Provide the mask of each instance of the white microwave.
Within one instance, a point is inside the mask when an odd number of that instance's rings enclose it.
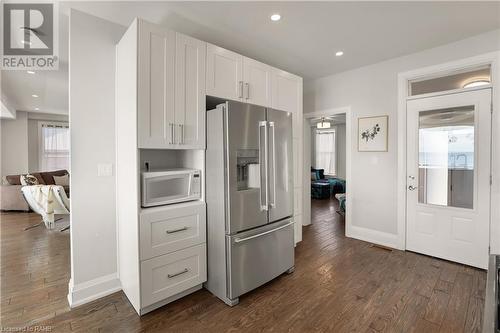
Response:
[[[194,169],[166,169],[168,170],[150,171],[142,172],[142,207],[149,207],[176,203],[200,199],[201,195],[201,171]]]

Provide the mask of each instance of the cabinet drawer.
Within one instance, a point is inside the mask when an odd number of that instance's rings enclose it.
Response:
[[[206,281],[206,245],[202,244],[169,254],[154,258],[141,262],[141,305],[143,308],[177,294]]]
[[[186,248],[191,246],[200,244],[206,242],[206,211],[204,202],[195,202],[171,206],[149,209],[141,214],[140,221],[140,238],[141,260],[144,260]]]

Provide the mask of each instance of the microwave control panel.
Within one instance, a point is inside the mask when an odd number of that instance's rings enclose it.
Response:
[[[200,195],[201,187],[201,181],[200,172],[195,172],[194,171],[192,180],[191,193],[194,195]]]

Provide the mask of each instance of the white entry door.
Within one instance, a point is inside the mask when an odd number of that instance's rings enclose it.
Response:
[[[481,268],[488,268],[490,203],[491,88],[447,95],[410,100],[407,104],[407,235],[406,249],[413,251]]]

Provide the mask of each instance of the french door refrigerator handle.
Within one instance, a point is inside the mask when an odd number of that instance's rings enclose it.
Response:
[[[238,98],[243,98],[243,81],[239,81],[238,83],[239,87],[239,94]]]
[[[258,234],[243,238],[236,238],[234,241],[235,243],[239,243],[243,242],[259,237],[272,233],[287,227],[293,224],[294,223],[293,221],[286,224],[271,230],[266,231]]]
[[[276,202],[276,152],[275,127],[275,123],[273,122],[269,122],[269,126],[271,130],[272,134],[271,136],[272,138],[272,168],[273,182],[272,187],[273,185],[272,194],[272,203],[270,200],[270,207],[274,209]]]
[[[260,178],[260,211],[268,210],[269,201],[268,198],[268,140],[267,125],[267,121],[259,121],[259,132],[258,136],[259,140],[259,156]],[[262,128],[264,128],[264,144],[262,144],[261,138]],[[265,202],[262,201],[263,193],[265,194]],[[264,183],[263,180],[263,175],[264,177]],[[261,157],[264,156],[264,158]]]

